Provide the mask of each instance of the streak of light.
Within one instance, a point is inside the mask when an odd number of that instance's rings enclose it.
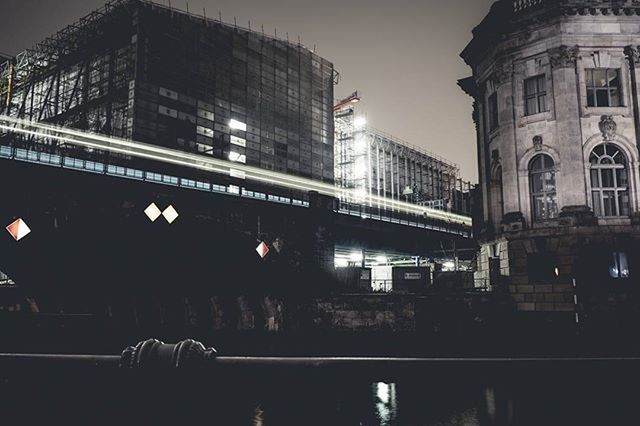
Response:
[[[348,195],[355,197],[355,191],[338,187],[311,179],[294,176],[219,159],[139,142],[131,141],[99,134],[0,115],[0,128],[7,131],[54,139],[66,143],[158,161],[221,174],[229,175],[232,169],[244,172],[247,179],[258,181],[304,191],[316,191],[321,194],[336,197]],[[364,202],[375,205],[379,204],[386,207],[403,212],[421,215],[435,219],[471,226],[471,218],[466,216],[434,209],[366,193]]]

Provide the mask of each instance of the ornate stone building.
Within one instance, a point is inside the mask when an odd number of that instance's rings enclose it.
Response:
[[[482,198],[481,251],[478,261],[478,277],[493,285],[508,287],[519,311],[545,312],[546,316],[580,321],[603,317],[602,312],[622,312],[634,295],[633,284],[640,282],[640,187],[638,144],[640,139],[640,81],[640,2],[629,0],[499,0],[473,33],[473,39],[460,55],[473,70],[473,76],[459,81],[461,88],[474,99],[474,119],[477,129],[479,173]]]

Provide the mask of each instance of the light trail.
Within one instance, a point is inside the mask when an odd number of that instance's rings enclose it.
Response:
[[[132,156],[230,176],[234,172],[243,172],[246,179],[277,185],[287,188],[305,191],[315,191],[321,194],[336,197],[350,196],[354,198],[363,198],[363,202],[367,204],[379,205],[407,213],[421,215],[438,220],[472,226],[471,218],[466,216],[434,209],[370,194],[362,195],[353,190],[343,188],[309,179],[263,169],[238,163],[144,143],[132,141],[74,129],[0,115],[0,128],[7,131],[54,139],[69,144]]]

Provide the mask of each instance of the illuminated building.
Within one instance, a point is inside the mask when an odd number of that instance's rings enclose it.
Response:
[[[473,71],[473,76],[460,81],[460,86],[473,98],[483,215],[479,237],[481,245],[477,278],[495,285],[508,287],[519,310],[539,312],[551,317],[578,321],[622,309],[629,300],[629,285],[640,276],[640,231],[639,227],[640,183],[638,147],[640,131],[638,89],[640,36],[636,30],[640,22],[638,5],[634,2],[566,0],[499,0],[473,33],[473,39],[461,54]],[[616,309],[599,309],[602,304],[615,304]]]
[[[206,155],[239,163],[325,182],[333,183],[333,98],[334,72],[332,64],[301,45],[205,17],[187,13],[145,1],[117,0],[48,38],[0,67],[0,113],[67,126]],[[118,155],[110,154],[112,161],[117,161]]]
[[[343,202],[364,203],[372,207],[384,207],[386,200],[395,200],[443,210],[467,213],[471,212],[470,183],[462,181],[459,177],[459,169],[456,164],[367,125],[366,120],[357,114],[354,107],[350,102],[337,108],[335,112],[335,182],[338,187],[354,190],[341,198]]]

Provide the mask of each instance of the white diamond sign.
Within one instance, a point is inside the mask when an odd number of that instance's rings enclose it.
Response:
[[[256,250],[260,257],[263,258],[267,255],[269,251],[269,247],[268,246],[265,242],[261,242],[257,247]]]
[[[178,213],[172,205],[169,205],[162,213],[162,214],[169,224],[173,223],[178,217],[179,215]]]
[[[155,203],[151,203],[144,211],[148,218],[153,222],[158,219],[162,213],[161,212]]]
[[[17,241],[19,241],[30,233],[31,233],[31,229],[28,226],[23,220],[19,218],[6,227],[6,229],[13,238]]]

